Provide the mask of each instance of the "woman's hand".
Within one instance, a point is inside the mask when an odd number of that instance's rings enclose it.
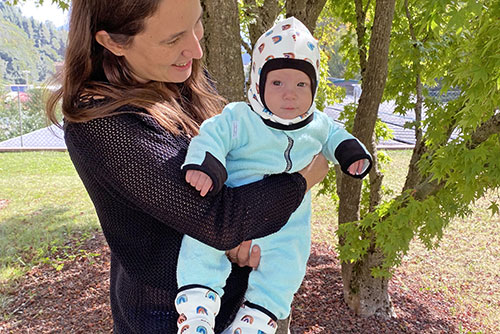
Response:
[[[328,162],[322,154],[317,154],[313,159],[310,164],[298,172],[306,179],[307,188],[306,192],[310,190],[314,185],[322,181],[329,171],[329,167]]]
[[[255,244],[252,248],[251,240],[243,242],[238,246],[226,252],[226,255],[230,261],[239,265],[240,267],[247,266],[257,269],[260,261],[260,247]],[[307,188],[306,192],[310,190],[314,185],[322,181],[327,174],[329,170],[328,162],[322,154],[318,154],[313,159],[310,164],[298,172],[306,179]]]
[[[258,266],[260,261],[260,247],[257,245],[251,246],[252,241],[248,240],[243,242],[238,246],[228,251],[226,251],[226,255],[230,261],[237,264],[241,267],[247,266],[251,267],[255,270]],[[250,247],[252,252],[250,254]]]

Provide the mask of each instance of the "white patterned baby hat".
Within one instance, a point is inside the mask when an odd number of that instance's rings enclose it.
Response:
[[[263,119],[286,125],[296,124],[304,120],[314,112],[315,108],[314,100],[319,80],[319,76],[320,54],[317,41],[304,24],[294,17],[290,17],[277,23],[260,37],[254,47],[252,58],[252,63],[250,73],[250,87],[247,94],[248,99],[254,111],[260,115]],[[283,68],[294,68],[302,71],[310,77],[313,99],[311,106],[307,112],[293,119],[284,119],[275,115],[266,107],[264,99],[264,88],[267,75],[270,71]]]

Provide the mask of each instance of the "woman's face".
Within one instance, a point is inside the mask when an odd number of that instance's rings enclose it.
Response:
[[[199,42],[203,36],[202,15],[202,10],[199,0],[184,0],[180,1],[170,0],[162,0],[156,13],[145,20],[145,29],[134,37],[130,45],[123,50],[123,54],[137,80],[141,82],[153,81],[179,83],[188,79],[191,74],[193,59],[200,59],[203,54]]]

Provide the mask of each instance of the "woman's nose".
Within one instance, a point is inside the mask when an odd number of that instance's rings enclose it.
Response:
[[[182,53],[184,57],[189,58],[198,59],[202,58],[203,54],[203,52],[198,38],[196,34],[194,33],[193,32],[189,38],[187,47],[184,49]]]

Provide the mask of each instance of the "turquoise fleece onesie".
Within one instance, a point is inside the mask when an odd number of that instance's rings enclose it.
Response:
[[[222,113],[205,121],[200,128],[200,133],[191,141],[183,168],[184,172],[190,169],[201,170],[210,176],[213,182],[213,192],[219,192],[223,185],[234,187],[261,180],[267,175],[287,172],[291,173],[299,171],[308,165],[316,154],[323,153],[328,160],[339,165],[344,172],[354,161],[365,160],[365,168],[362,174],[352,176],[362,178],[367,174],[371,166],[371,156],[360,142],[325,114],[317,111],[313,102],[308,112],[293,120],[280,119],[266,108],[257,85],[248,93],[251,106],[243,102],[232,103],[226,106]],[[289,315],[292,300],[304,277],[310,250],[311,195],[309,191],[300,205],[283,228],[274,234],[252,241],[261,247],[261,258],[259,267],[250,273],[248,290],[245,296],[247,302],[264,308],[281,320]],[[302,70],[311,77],[315,94],[319,59],[317,43],[306,28],[296,19],[290,18],[279,23],[260,38],[256,45],[288,43],[284,48],[287,54],[294,53],[293,63],[278,57],[270,58],[264,47],[256,47],[254,52],[251,79],[252,83],[259,82],[262,88],[266,80],[260,81],[262,74],[278,68],[290,67]],[[179,288],[190,285],[201,285],[213,289],[222,297],[225,282],[231,270],[231,265],[223,250],[214,249],[186,235],[183,239],[178,262],[177,275]],[[275,46],[269,52],[277,51]],[[306,43],[297,45],[297,41]],[[308,63],[304,68],[302,63]],[[270,64],[266,70],[266,63]]]

